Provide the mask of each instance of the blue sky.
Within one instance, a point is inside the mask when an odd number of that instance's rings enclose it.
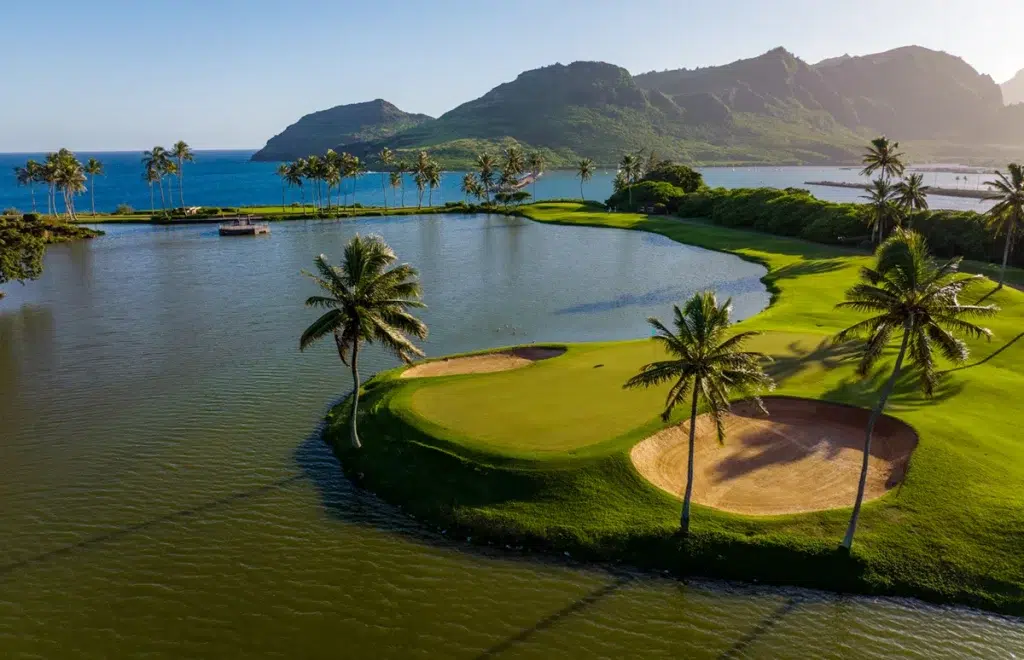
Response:
[[[0,77],[0,151],[139,149],[184,138],[197,148],[255,148],[303,114],[334,105],[382,97],[409,111],[437,115],[526,70],[555,62],[604,59],[634,72],[711,65],[757,55],[780,44],[811,63],[830,56],[875,52],[912,43],[953,53],[1001,83],[1024,66],[1024,4],[1016,0],[990,0],[985,3],[956,0],[701,0],[519,0],[511,3],[474,0],[92,0],[51,0],[46,3],[3,3],[4,49]]]

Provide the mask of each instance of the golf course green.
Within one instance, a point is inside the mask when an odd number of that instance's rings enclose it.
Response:
[[[630,448],[661,429],[681,423],[689,411],[679,409],[667,424],[659,419],[667,387],[625,391],[621,386],[644,364],[659,358],[660,347],[648,339],[567,345],[565,353],[507,371],[401,379],[401,368],[379,374],[363,385],[359,424],[365,443],[360,451],[348,448],[347,400],[330,412],[327,434],[351,479],[415,516],[475,544],[500,544],[674,572],[865,593],[909,595],[941,602],[959,602],[1017,614],[1024,613],[1024,442],[1019,400],[1024,393],[1024,293],[982,279],[965,297],[998,305],[1001,313],[984,323],[993,333],[992,341],[970,341],[971,357],[966,365],[949,369],[932,399],[920,394],[912,375],[900,379],[886,413],[911,425],[920,438],[904,481],[881,498],[865,504],[852,553],[837,549],[850,515],[849,508],[779,516],[748,516],[695,505],[690,537],[678,537],[680,501],[640,476],[630,459]],[[778,382],[777,394],[870,408],[890,371],[893,354],[866,380],[856,377],[853,345],[834,345],[830,337],[863,317],[835,307],[871,257],[852,251],[675,218],[604,212],[582,204],[542,203],[521,207],[522,214],[536,221],[651,231],[688,244],[729,252],[768,267],[765,283],[774,295],[770,307],[736,327],[763,332],[749,346],[774,357],[768,371]]]

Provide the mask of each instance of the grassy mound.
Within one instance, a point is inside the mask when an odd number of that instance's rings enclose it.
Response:
[[[836,550],[850,513],[845,509],[775,517],[748,517],[695,506],[691,538],[677,538],[679,503],[644,479],[633,468],[628,452],[635,443],[666,426],[658,417],[664,391],[622,391],[621,384],[642,364],[656,357],[657,346],[649,340],[569,345],[565,355],[515,371],[425,379],[399,379],[399,370],[383,373],[366,384],[360,423],[366,442],[359,453],[346,449],[346,403],[331,412],[329,431],[346,471],[363,485],[414,514],[478,541],[500,542],[677,571],[870,593],[891,593],[962,602],[1015,613],[1024,613],[1024,458],[1015,399],[1024,393],[1024,343],[1020,327],[1024,309],[1024,294],[985,281],[968,296],[998,304],[1003,310],[990,324],[993,341],[971,343],[972,363],[949,371],[934,399],[923,398],[908,378],[899,383],[887,413],[912,425],[921,438],[903,485],[864,507],[854,551],[848,556]],[[765,281],[775,295],[770,308],[740,325],[765,332],[751,346],[776,358],[770,370],[780,385],[778,393],[869,407],[890,363],[864,381],[855,377],[850,347],[832,345],[828,337],[857,318],[834,308],[868,257],[841,249],[670,218],[606,213],[575,204],[536,204],[522,210],[537,221],[650,230],[682,242],[733,253],[769,267]]]

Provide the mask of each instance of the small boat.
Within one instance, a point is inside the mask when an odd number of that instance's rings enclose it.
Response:
[[[265,234],[270,234],[269,224],[253,223],[254,217],[250,216],[235,218],[229,223],[219,225],[219,235],[224,236],[254,235]]]

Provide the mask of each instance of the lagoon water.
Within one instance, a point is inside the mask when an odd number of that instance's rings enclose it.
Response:
[[[184,188],[185,202],[190,205],[229,206],[282,204],[282,181],[275,175],[276,163],[249,163],[253,151],[201,151],[196,153],[196,161],[185,165]],[[808,181],[864,181],[855,168],[823,167],[768,167],[722,168],[700,168],[708,185],[727,187],[801,187],[810,189],[819,198],[832,201],[860,201],[861,190],[804,185]],[[81,160],[94,156],[105,163],[106,176],[96,178],[95,193],[97,211],[110,212],[119,204],[126,203],[136,209],[151,209],[149,188],[142,180],[141,154],[124,152],[98,153],[78,153]],[[22,165],[29,158],[42,159],[45,154],[0,154],[0,209],[13,207],[25,211],[31,210],[31,194],[29,188],[17,186],[12,168]],[[569,171],[547,171],[529,191],[538,199],[580,197],[580,181]],[[953,188],[980,188],[991,176],[926,173],[925,184]],[[356,182],[355,200],[365,205],[381,205],[384,198],[380,174],[368,173]],[[460,191],[462,172],[445,172],[442,177],[442,186],[432,195],[435,204],[464,199]],[[583,187],[587,199],[605,200],[611,193],[614,171],[603,169],[595,173],[593,180]],[[991,203],[965,198],[930,196],[931,208],[984,211]],[[405,205],[416,206],[416,190],[411,178],[406,176]],[[91,196],[87,193],[79,197],[78,208],[88,210]],[[168,205],[181,205],[176,178],[172,200],[167,200]],[[285,191],[287,201],[300,201],[299,190]],[[394,205],[402,202],[388,187],[388,203]],[[350,179],[344,183],[344,190],[352,201],[353,185]],[[45,196],[40,188],[36,193],[37,201],[45,210]],[[161,205],[159,193],[154,193],[156,209]]]
[[[455,215],[274,224],[271,236],[224,240],[210,226],[113,226],[105,238],[49,248],[41,280],[8,288],[0,310],[0,656],[7,658],[203,657],[356,658],[890,658],[1011,658],[1024,647],[1024,622],[965,609],[932,607],[915,601],[851,597],[695,580],[686,583],[654,576],[479,550],[426,529],[348,483],[316,432],[329,402],[351,386],[330,345],[299,353],[298,336],[315,315],[300,303],[314,288],[299,272],[320,251],[335,258],[353,231],[378,232],[422,271],[431,337],[425,348],[432,355],[528,341],[613,339],[647,336],[646,315],[668,316],[671,303],[704,286],[734,297],[740,317],[755,313],[768,303],[760,266],[637,232],[539,225],[517,218]],[[370,349],[364,355],[364,374],[392,365],[392,360]]]

